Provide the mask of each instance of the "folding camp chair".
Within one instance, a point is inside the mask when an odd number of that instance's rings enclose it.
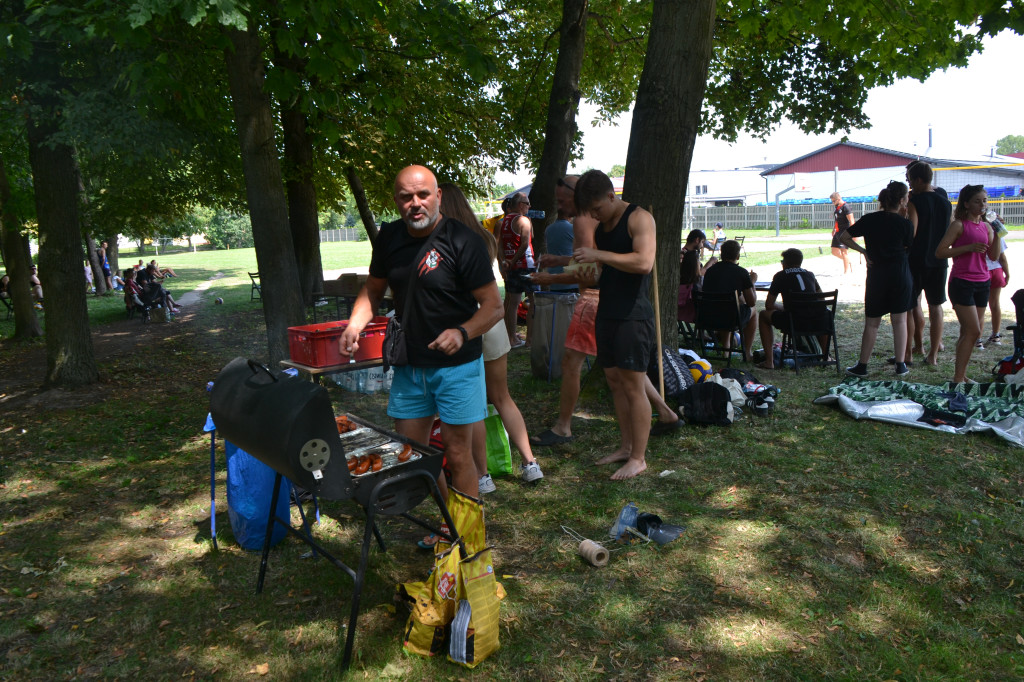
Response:
[[[694,327],[697,339],[711,339],[703,347],[704,351],[715,351],[727,359],[727,366],[731,366],[731,354],[738,353],[743,354],[743,326],[741,322],[740,304],[737,291],[722,293],[711,293],[697,291],[692,294],[696,311]],[[716,332],[726,332],[726,345],[720,341]],[[734,332],[739,335],[740,342],[737,348],[732,338]]]
[[[258,272],[248,272],[251,282],[251,293],[250,300],[262,299],[262,296],[260,278],[260,273]]]
[[[693,285],[680,285],[678,290],[677,305],[677,322],[681,348],[689,348],[699,353],[701,349],[698,343],[696,331],[694,324],[696,317],[695,305],[693,299]]]
[[[782,350],[781,358],[784,362],[788,356],[793,360],[794,369],[798,372],[801,364],[812,366],[826,366],[833,363],[841,374],[838,358],[838,349],[835,325],[835,314],[837,303],[838,289],[830,292],[807,293],[803,292],[791,292],[783,295],[784,308],[789,321],[788,329],[783,329]],[[818,352],[801,351],[797,342],[801,339],[806,339],[806,347],[816,348]],[[823,337],[825,341],[820,348],[818,339]],[[829,356],[830,345],[834,351],[830,360]]]

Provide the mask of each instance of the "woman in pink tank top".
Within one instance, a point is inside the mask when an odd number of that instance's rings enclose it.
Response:
[[[981,335],[981,325],[989,297],[990,279],[986,262],[986,255],[993,260],[998,259],[1001,248],[999,240],[995,239],[991,225],[984,219],[987,203],[987,195],[983,185],[967,185],[960,191],[957,205],[951,222],[935,253],[936,258],[952,258],[953,262],[948,285],[948,294],[960,325],[960,332],[956,347],[955,365],[953,381],[958,383],[969,382],[965,372],[973,350]]]

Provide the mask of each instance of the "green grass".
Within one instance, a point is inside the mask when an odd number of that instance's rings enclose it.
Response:
[[[395,583],[425,578],[432,559],[413,545],[422,533],[399,518],[381,523],[389,552],[372,551],[352,678],[400,680],[819,679],[1004,680],[1024,677],[1022,636],[1024,467],[1021,450],[985,435],[956,436],[848,418],[811,401],[839,381],[834,370],[757,373],[783,390],[770,418],[741,417],[731,428],[690,428],[651,443],[646,475],[617,484],[591,462],[614,446],[618,433],[605,383],[595,372],[585,381],[571,444],[536,451],[546,478],[533,488],[505,478],[485,503],[497,574],[509,593],[502,606],[501,650],[473,672],[400,652],[405,613],[391,606]],[[307,548],[290,538],[272,551],[264,594],[253,593],[260,556],[240,550],[231,538],[224,491],[223,450],[218,450],[217,526],[221,549],[213,550],[209,532],[209,438],[200,431],[207,412],[205,385],[232,356],[264,356],[262,310],[248,299],[252,252],[161,258],[183,275],[170,286],[183,291],[220,272],[190,320],[175,322],[166,336],[101,361],[102,384],[82,406],[56,410],[9,386],[0,428],[0,679],[25,680],[105,678],[252,680],[266,663],[269,679],[335,680],[352,582],[325,562],[302,559]],[[561,525],[607,544],[607,530],[626,501],[688,528],[681,538],[663,547],[614,545],[610,566],[598,570],[583,563]],[[558,386],[530,376],[528,352],[510,355],[510,386],[532,432],[548,427],[557,408]],[[355,565],[363,514],[353,502],[328,502],[316,535],[344,560]],[[330,385],[334,407],[387,424],[384,395],[355,395]],[[861,305],[840,306],[840,351],[845,363],[856,355],[862,321]],[[6,344],[0,354],[0,371],[5,377],[39,357],[38,347]],[[911,379],[934,384],[951,377],[950,351],[938,369],[915,367]],[[999,351],[977,352],[968,375],[982,378]],[[873,366],[879,379],[892,337],[883,325]],[[944,342],[950,349],[958,329],[950,313]],[[225,297],[225,306],[207,305],[215,295]]]

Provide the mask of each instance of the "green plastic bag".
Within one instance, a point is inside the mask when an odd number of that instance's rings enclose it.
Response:
[[[487,460],[488,472],[491,476],[512,475],[513,469],[509,439],[503,423],[494,406],[489,404],[487,408],[488,414],[484,421],[486,429]]]

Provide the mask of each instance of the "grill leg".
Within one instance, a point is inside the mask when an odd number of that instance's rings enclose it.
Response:
[[[276,473],[275,480],[268,517],[267,528],[263,547],[256,593],[258,594],[262,592],[268,560],[275,520],[276,519],[275,512],[282,482],[282,474]]]
[[[373,533],[375,537],[382,552],[386,552],[387,549],[379,530],[375,522],[371,524]]]
[[[375,495],[367,509],[367,518],[361,550],[359,564],[354,579],[354,588],[344,652],[341,666],[343,671],[348,669],[350,664],[359,610],[361,596],[372,538],[376,534],[380,542],[380,537],[375,522],[375,513],[374,509],[376,500]]]
[[[210,483],[211,505],[210,511],[211,517],[211,534],[214,550],[218,549],[215,516],[216,512],[215,495],[215,480],[216,432],[214,429],[211,433],[210,460]]]

